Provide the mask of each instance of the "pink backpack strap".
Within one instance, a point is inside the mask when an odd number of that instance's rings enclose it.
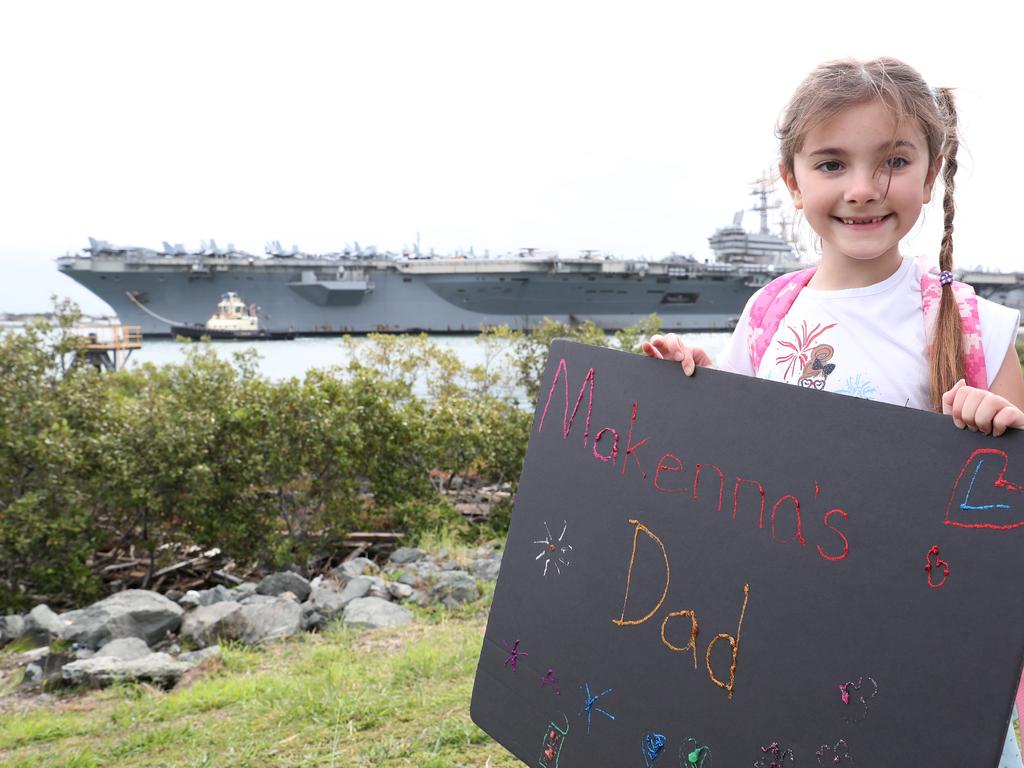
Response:
[[[972,287],[964,283],[953,281],[952,287],[960,315],[963,336],[964,364],[966,383],[970,386],[984,389],[988,388],[988,377],[981,335],[981,328],[976,296]],[[932,339],[937,322],[942,287],[936,276],[922,269],[921,291],[927,339]],[[929,342],[929,354],[931,346]]]
[[[806,286],[815,273],[816,267],[800,271],[786,274],[774,279],[763,288],[753,303],[748,318],[747,341],[748,351],[755,374],[773,336],[801,290]]]

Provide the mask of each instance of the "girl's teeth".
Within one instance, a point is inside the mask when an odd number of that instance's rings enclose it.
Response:
[[[882,217],[877,217],[870,219],[863,220],[851,219],[842,219],[843,223],[851,225],[858,224],[863,224],[876,223],[880,221],[885,218],[884,216]]]

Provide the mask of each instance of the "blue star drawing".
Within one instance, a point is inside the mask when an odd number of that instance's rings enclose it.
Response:
[[[872,399],[872,395],[877,391],[876,387],[868,381],[862,379],[862,375],[858,373],[855,377],[847,377],[846,383],[842,388],[835,390],[838,393],[866,399]]]
[[[615,716],[604,710],[599,707],[594,706],[598,699],[610,693],[612,689],[608,689],[595,696],[591,695],[588,682],[580,685],[580,690],[583,701],[583,705],[578,713],[578,717],[582,717],[585,710],[587,721],[587,734],[590,735],[592,710],[595,710],[611,720],[616,720]]]

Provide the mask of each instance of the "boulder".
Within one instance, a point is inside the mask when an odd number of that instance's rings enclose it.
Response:
[[[347,625],[369,628],[397,627],[408,623],[413,620],[413,613],[406,608],[376,597],[365,597],[354,600],[346,606],[342,616],[343,622]]]
[[[406,584],[398,582],[391,582],[387,584],[389,592],[392,598],[396,600],[405,600],[410,599],[413,595],[415,590],[410,586]]]
[[[236,599],[234,593],[227,588],[221,585],[217,585],[211,589],[201,590],[190,590],[177,601],[180,606],[187,609],[202,606],[210,605],[217,602],[224,602]]]
[[[290,597],[282,596],[267,604],[260,603],[241,605],[240,609],[226,616],[222,624],[226,638],[235,639],[248,644],[256,644],[291,636],[301,631],[302,613],[302,606]]]
[[[0,617],[0,648],[18,638],[24,633],[24,617],[16,614]]]
[[[182,621],[180,633],[182,637],[188,638],[201,648],[205,647],[214,642],[218,635],[224,635],[226,631],[223,625],[225,619],[241,609],[242,605],[232,600],[199,607],[187,613]]]
[[[412,563],[423,560],[427,555],[426,551],[418,548],[401,547],[395,550],[390,556],[388,560],[389,564],[398,565],[403,565]]]
[[[240,602],[247,597],[255,594],[258,586],[256,583],[250,582],[243,582],[243,583],[229,590],[230,595],[230,599]]]
[[[151,653],[143,657],[131,660],[119,659],[112,657],[97,657],[65,664],[62,670],[62,681],[71,684],[79,684],[100,687],[123,681],[148,681],[164,687],[171,687],[186,672],[192,668],[191,664],[175,660],[166,653]]]
[[[368,577],[357,577],[341,587],[334,581],[326,581],[311,591],[309,599],[304,605],[307,613],[317,612],[326,620],[330,620],[340,615],[343,610],[352,600],[364,597],[369,593],[372,583]]]
[[[309,581],[296,573],[286,571],[268,575],[260,582],[257,588],[257,594],[272,596],[278,596],[285,592],[291,592],[297,597],[299,602],[303,602],[308,598],[311,589]]]
[[[475,578],[486,581],[496,581],[500,570],[501,560],[501,553],[495,553],[492,555],[480,558],[474,560],[470,568],[470,572]]]
[[[357,557],[343,563],[331,571],[331,575],[335,578],[344,581],[364,575],[374,575],[380,572],[380,567],[370,559],[363,557]]]
[[[478,599],[480,595],[480,591],[475,579],[468,573],[461,571],[445,571],[434,577],[430,590],[430,597],[434,600],[439,601],[449,607],[454,607],[458,605]]]
[[[134,660],[148,655],[152,652],[145,642],[138,637],[127,637],[112,640],[99,649],[92,657],[110,657],[125,660]]]
[[[54,683],[59,683],[62,679],[62,668],[74,660],[72,654],[62,653],[48,653],[28,664],[25,670],[21,685],[25,687],[42,685],[47,686]]]
[[[184,612],[181,607],[158,593],[146,590],[130,589],[112,595],[76,613],[70,625],[63,630],[62,638],[90,648],[98,648],[110,640],[122,637],[138,637],[151,645],[163,639],[168,632],[177,632]]]
[[[269,604],[275,602],[279,597],[258,594],[254,594],[237,601],[242,605],[250,605]],[[292,593],[286,593],[290,595]]]
[[[24,619],[22,635],[36,645],[48,645],[53,640],[61,637],[66,628],[65,622],[45,604],[41,604],[34,607]]]
[[[218,659],[222,658],[221,650],[219,645],[212,645],[208,647],[197,651],[182,653],[177,657],[177,661],[189,664],[192,666],[197,666],[211,659]]]

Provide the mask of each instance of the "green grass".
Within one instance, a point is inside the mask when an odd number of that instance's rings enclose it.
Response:
[[[394,630],[366,631],[334,628],[320,635],[303,635],[258,651],[235,645],[224,646],[223,662],[189,684],[167,693],[143,685],[124,685],[97,692],[68,692],[47,703],[23,707],[21,711],[0,713],[0,766],[19,768],[50,766],[63,768],[285,766],[414,766],[421,768],[464,766],[514,767],[521,764],[469,720],[469,699],[493,585],[486,585],[483,599],[454,612],[420,611],[414,624]]]

